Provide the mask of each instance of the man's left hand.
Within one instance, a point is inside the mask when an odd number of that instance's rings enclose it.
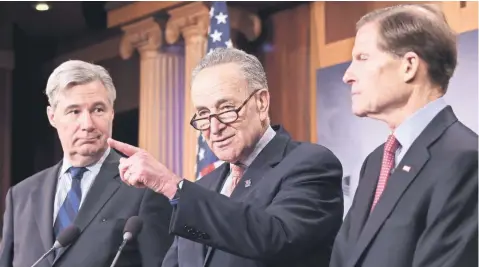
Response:
[[[170,199],[175,195],[178,182],[182,180],[162,164],[155,159],[154,157],[144,150],[116,140],[109,138],[108,143],[111,147],[129,157],[127,158],[121,158],[120,161],[119,170],[121,178],[126,184],[138,187],[147,187],[155,191],[164,195]]]

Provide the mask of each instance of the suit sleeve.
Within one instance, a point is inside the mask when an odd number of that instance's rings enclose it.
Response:
[[[351,243],[349,239],[349,233],[351,224],[350,222],[351,212],[348,212],[340,229],[334,243],[331,258],[330,267],[337,267],[344,266],[344,261],[349,257],[346,252],[347,248]],[[369,156],[364,160],[359,175],[359,182],[362,178],[363,177]],[[359,196],[355,194],[352,205],[349,210],[350,211],[354,209],[356,200],[359,197],[365,197],[363,196]]]
[[[170,235],[168,230],[172,209],[167,199],[163,196],[155,193],[147,188],[141,204],[139,215],[143,220],[143,227],[138,237],[138,242],[142,260],[142,266],[160,266],[166,253],[171,245],[174,237]]]
[[[0,267],[12,267],[13,255],[13,224],[13,206],[12,189],[9,189],[6,196],[6,201],[4,217],[3,222],[3,229],[2,240],[0,246]]]
[[[177,267],[179,266],[178,259],[178,237],[175,237],[174,241],[172,245],[168,251],[161,266],[164,267]]]
[[[332,243],[341,224],[343,212],[343,202],[341,185],[342,167],[338,159],[329,151],[318,146],[311,145],[306,147],[291,157],[285,170],[284,178],[271,204],[266,208],[260,208],[254,205],[233,200],[218,193],[204,188],[197,184],[185,181],[182,188],[180,200],[175,208],[171,229],[176,235],[246,258],[267,261],[281,260],[296,256],[313,246],[325,246]]]
[[[441,180],[436,187],[433,193],[431,201],[431,206],[427,215],[427,223],[426,228],[418,241],[414,256],[413,267],[428,266],[457,267],[478,267],[478,155],[476,150],[469,153],[465,153],[454,161],[452,168],[448,168],[450,173],[444,173],[444,177],[437,177]]]

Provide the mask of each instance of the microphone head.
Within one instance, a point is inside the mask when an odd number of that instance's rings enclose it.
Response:
[[[127,221],[124,227],[123,233],[125,234],[123,236],[124,240],[129,240],[133,238],[134,237],[136,237],[141,230],[143,225],[143,221],[140,217],[136,216],[131,216]]]
[[[58,249],[58,248],[65,247],[71,244],[80,234],[80,230],[77,226],[73,225],[70,225],[61,232],[58,237],[54,244],[54,247]]]

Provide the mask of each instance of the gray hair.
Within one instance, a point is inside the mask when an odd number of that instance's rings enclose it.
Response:
[[[202,70],[206,68],[228,63],[234,63],[238,64],[244,77],[248,83],[248,88],[250,92],[259,89],[268,89],[266,74],[261,63],[256,57],[238,49],[232,48],[217,48],[209,53],[204,57],[202,59],[192,72],[192,77],[191,82],[193,82],[198,73]]]
[[[116,98],[116,90],[111,77],[108,72],[104,67],[79,60],[70,60],[61,64],[53,71],[48,80],[45,92],[48,98],[48,101],[51,107],[56,108],[58,100],[57,99],[60,93],[74,86],[86,84],[96,81],[101,81],[107,90],[110,103],[113,105]]]
[[[457,63],[457,54],[456,35],[447,23],[445,15],[437,6],[429,4],[424,4],[420,5],[400,5],[376,10],[363,16],[357,23],[356,28],[358,29],[366,24],[376,22],[379,27],[378,33],[380,37],[378,47],[382,50],[398,57],[402,57],[408,52],[413,51],[423,60],[427,63],[428,74],[430,81],[442,88],[443,93],[446,93],[449,82],[454,73]]]

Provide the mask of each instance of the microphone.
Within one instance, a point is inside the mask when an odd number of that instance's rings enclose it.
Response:
[[[55,250],[57,249],[66,247],[72,243],[80,234],[80,230],[77,226],[73,225],[70,225],[61,232],[51,248],[36,261],[31,267],[35,267],[37,265],[45,258]]]
[[[131,216],[127,221],[124,227],[123,234],[123,241],[120,246],[114,259],[110,267],[114,267],[116,264],[123,249],[127,242],[136,237],[141,230],[143,226],[143,221],[140,217],[136,216]]]

